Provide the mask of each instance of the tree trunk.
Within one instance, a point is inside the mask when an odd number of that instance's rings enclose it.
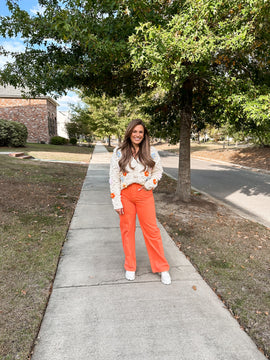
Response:
[[[175,196],[176,199],[185,202],[190,202],[191,192],[190,165],[190,139],[191,133],[192,111],[192,101],[193,85],[192,81],[189,79],[184,82],[182,89],[182,109],[180,115],[181,119],[180,124],[180,136],[179,155],[178,178],[177,186]]]
[[[108,138],[108,146],[111,146],[111,135],[109,135]]]

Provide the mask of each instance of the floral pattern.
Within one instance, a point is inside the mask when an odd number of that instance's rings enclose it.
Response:
[[[115,149],[112,156],[111,160],[110,169],[110,184],[111,196],[114,208],[114,209],[118,209],[122,208],[121,195],[121,190],[122,190],[132,184],[135,183],[142,185],[146,190],[150,190],[154,189],[157,185],[162,176],[163,171],[160,158],[157,150],[153,147],[151,147],[150,151],[152,159],[155,161],[155,165],[153,169],[145,169],[143,165],[138,160],[132,159],[131,165],[134,169],[127,166],[126,172],[121,172],[119,165],[119,161],[121,157],[121,149]]]

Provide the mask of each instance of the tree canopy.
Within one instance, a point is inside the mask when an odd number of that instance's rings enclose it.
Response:
[[[224,119],[224,113],[231,120],[235,113],[237,98],[242,111],[239,112],[245,122],[249,114],[255,112],[262,122],[267,120],[266,113],[270,114],[270,106],[264,100],[264,111],[255,111],[256,105],[249,102],[252,89],[256,89],[256,95],[265,100],[269,97],[270,75],[269,69],[270,59],[268,48],[270,43],[269,10],[269,2],[258,0],[231,1],[227,0],[190,0],[183,3],[180,11],[164,24],[157,25],[150,22],[142,24],[130,38],[132,59],[134,69],[142,69],[149,86],[159,86],[167,91],[161,102],[157,103],[154,119],[164,124],[170,132],[174,124],[180,123],[180,134],[179,179],[176,196],[185,201],[190,201],[190,140],[192,121],[211,118],[211,121],[218,123]],[[203,112],[203,116],[193,116]],[[240,120],[238,116],[234,121]],[[258,105],[260,101],[254,101]]]
[[[83,89],[87,92],[101,94],[105,92],[113,96],[119,95],[122,91],[134,93],[135,87],[139,91],[142,85],[141,81],[142,77],[140,71],[135,71],[131,68],[128,38],[140,22],[150,21],[157,22],[164,21],[165,14],[175,13],[176,4],[168,5],[166,1],[124,0],[88,1],[76,0],[64,0],[60,2],[56,0],[38,0],[44,11],[31,15],[20,9],[18,1],[7,0],[7,3],[12,16],[1,17],[0,34],[4,37],[13,37],[19,35],[25,40],[26,50],[22,53],[12,54],[16,62],[7,64],[4,70],[0,72],[2,82],[8,82],[13,85],[28,86],[33,94],[41,93],[45,94],[52,92],[56,94],[62,94],[66,89],[77,88]],[[3,48],[2,53],[8,54]]]
[[[248,132],[265,131],[269,125],[269,113],[270,61],[269,56],[270,34],[270,1],[260,0],[107,0],[100,1],[64,0],[60,2],[56,0],[38,0],[43,10],[35,15],[31,15],[20,9],[17,0],[7,0],[11,15],[0,19],[0,34],[5,37],[12,37],[20,34],[25,40],[26,49],[23,53],[13,54],[15,61],[6,65],[0,72],[0,82],[19,86],[28,86],[34,95],[50,93],[61,94],[70,88],[79,88],[87,96],[107,94],[106,96],[116,97],[123,93],[133,97],[150,89],[161,88],[160,95],[152,97],[152,102],[148,108],[151,113],[153,130],[168,135],[176,142],[180,137],[179,178],[177,190],[178,197],[187,202],[190,198],[190,151],[189,147],[191,127],[203,128],[207,122],[217,124],[228,122],[231,126]]]

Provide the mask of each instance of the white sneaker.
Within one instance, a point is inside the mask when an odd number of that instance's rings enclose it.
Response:
[[[170,275],[168,271],[165,271],[160,273],[161,275],[161,282],[166,285],[172,284],[171,283],[171,279]]]
[[[126,271],[126,272],[125,276],[127,280],[131,281],[135,280],[135,271]]]

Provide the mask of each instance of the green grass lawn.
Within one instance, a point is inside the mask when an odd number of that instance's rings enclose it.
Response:
[[[27,153],[30,151],[54,152],[60,152],[79,153],[89,153],[89,148],[93,147],[91,146],[81,146],[75,145],[77,146],[67,145],[59,145],[43,144],[31,143],[27,143],[25,147],[0,147],[0,152],[4,152],[8,151],[13,152],[22,152],[20,151]]]
[[[87,165],[68,164],[15,159],[6,155],[1,155],[0,190],[0,241],[1,245],[0,264],[0,360],[27,360],[39,328],[50,292],[60,253],[81,189],[87,170]],[[92,149],[77,147],[54,147],[50,145],[36,145],[29,145],[28,150],[37,149],[46,153],[50,152],[55,160],[59,148],[66,154],[76,153],[79,159],[86,154],[89,158]]]
[[[29,143],[24,147],[14,148],[4,147],[0,147],[0,152],[24,152],[24,153],[32,156],[37,159],[47,160],[68,161],[72,161],[89,163],[91,155],[93,149],[93,145],[87,146],[58,145],[42,144],[36,144]]]

